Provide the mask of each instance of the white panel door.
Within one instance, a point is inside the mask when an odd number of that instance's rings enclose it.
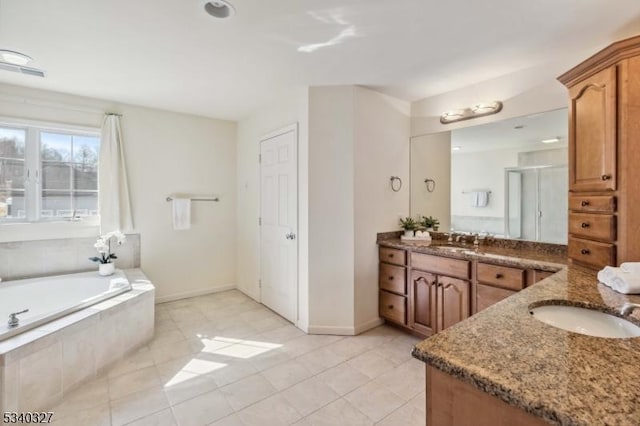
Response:
[[[262,140],[260,144],[261,160],[261,302],[293,323],[297,320],[298,277],[297,270],[298,258],[297,219],[297,126],[291,126]]]

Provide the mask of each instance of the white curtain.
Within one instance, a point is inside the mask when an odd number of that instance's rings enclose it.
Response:
[[[102,128],[98,175],[100,224],[102,234],[116,230],[124,232],[130,231],[133,226],[123,144],[120,123],[120,115],[106,114]]]

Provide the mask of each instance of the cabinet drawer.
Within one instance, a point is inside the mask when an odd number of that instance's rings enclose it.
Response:
[[[530,273],[531,280],[527,283],[527,286],[530,286],[551,276],[555,274],[556,272],[549,271],[535,270],[531,270]]]
[[[476,297],[477,303],[477,313],[496,303],[516,293],[516,291],[499,288],[494,287],[481,284],[477,284],[477,289]]]
[[[524,288],[525,284],[525,270],[521,269],[495,265],[480,263],[477,264],[477,277],[478,281],[496,286],[513,290],[520,290]]]
[[[406,294],[406,270],[403,266],[398,266],[382,263],[380,263],[379,270],[379,289],[401,294]]]
[[[470,262],[465,260],[460,260],[418,253],[411,253],[411,266],[412,268],[449,276],[467,279],[470,279]]]
[[[615,224],[615,217],[612,215],[605,215],[582,213],[570,213],[569,218],[569,233],[578,236],[590,239],[595,239],[609,241],[615,240],[616,233]]]
[[[613,196],[589,196],[569,195],[569,209],[571,210],[589,212],[598,212],[611,213],[615,212],[616,206],[616,198]]]
[[[604,243],[569,237],[568,246],[568,254],[570,258],[578,262],[601,268],[607,265],[615,265],[615,248],[613,244]]]
[[[384,247],[379,247],[379,259],[380,261],[394,264],[399,265],[406,265],[406,250],[388,248]]]
[[[381,317],[399,324],[406,325],[406,298],[402,296],[397,295],[384,291],[380,291],[379,300],[379,313]]]

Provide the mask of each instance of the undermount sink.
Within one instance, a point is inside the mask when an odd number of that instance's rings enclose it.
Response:
[[[591,336],[607,338],[625,338],[640,337],[640,327],[622,318],[616,316],[592,309],[573,306],[557,305],[552,304],[530,308],[530,314],[536,319],[554,327],[573,332]]]
[[[456,246],[452,246],[446,245],[448,246],[437,246],[437,249],[445,251],[460,252],[472,251],[469,247]]]

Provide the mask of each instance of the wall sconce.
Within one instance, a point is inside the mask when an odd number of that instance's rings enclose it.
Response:
[[[491,102],[479,103],[469,108],[449,111],[442,114],[439,121],[443,124],[447,124],[460,121],[496,114],[502,110],[503,106],[502,102],[497,101]]]

